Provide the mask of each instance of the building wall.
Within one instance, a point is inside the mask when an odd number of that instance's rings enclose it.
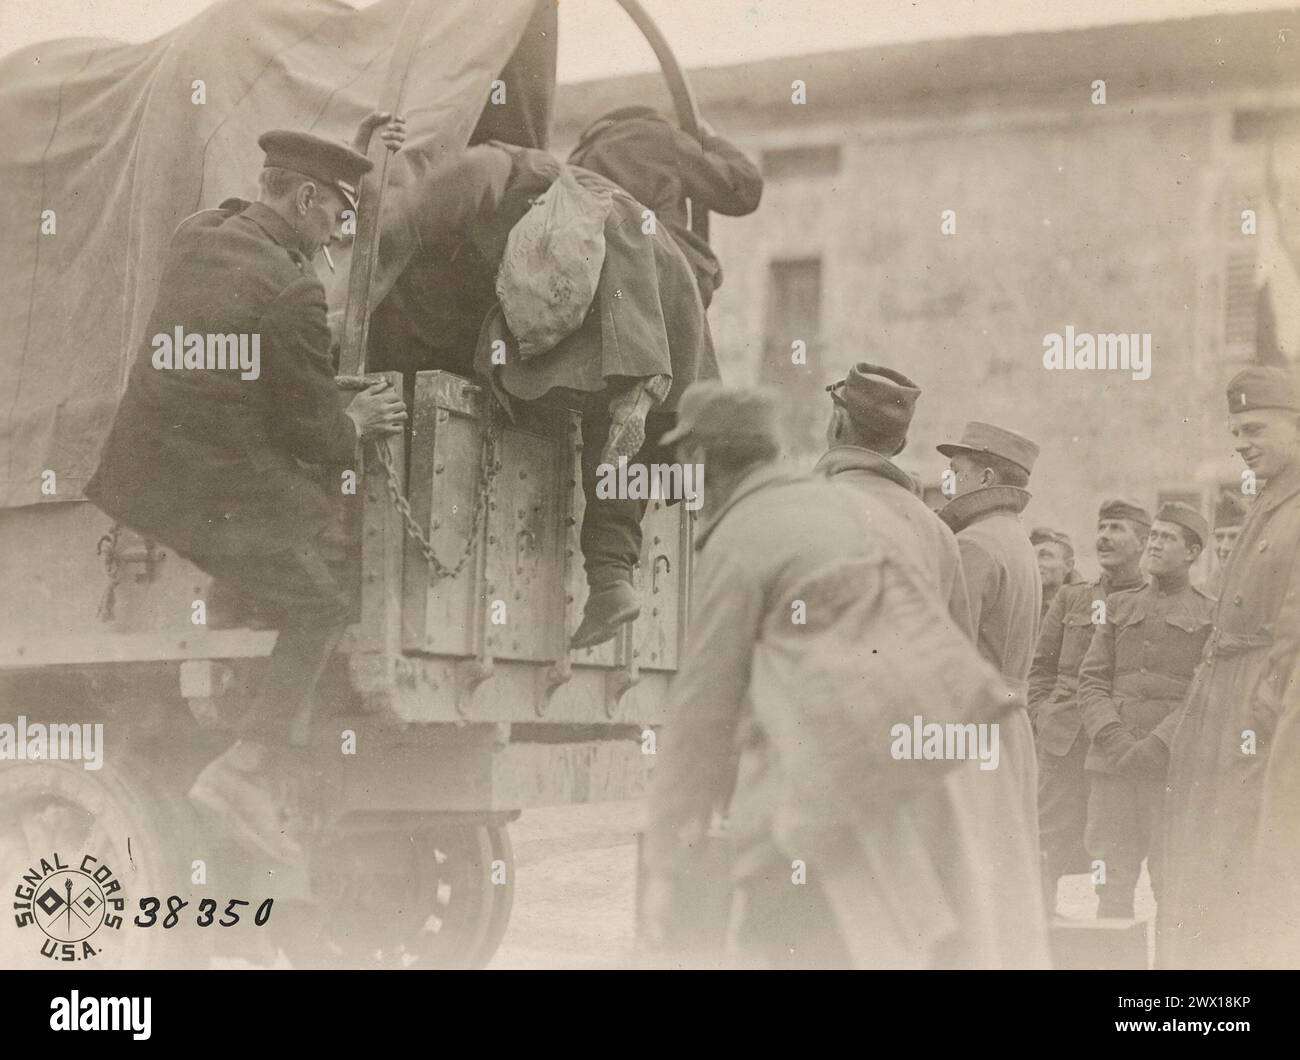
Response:
[[[787,120],[712,120],[771,169],[761,209],[748,219],[713,218],[712,238],[726,275],[709,316],[727,378],[777,383],[790,406],[798,460],[815,459],[830,404],[820,388],[863,359],[908,373],[923,389],[911,439],[899,462],[935,484],[946,463],[933,446],[959,434],[966,419],[983,419],[1018,429],[1042,445],[1026,519],[1069,531],[1087,569],[1098,499],[1124,493],[1154,506],[1161,491],[1194,489],[1205,466],[1232,468],[1221,386],[1236,367],[1223,352],[1225,246],[1234,189],[1259,187],[1260,175],[1233,139],[1232,97],[1147,99],[1136,105],[1094,106],[1084,97],[1015,111],[996,96],[954,118],[943,111],[881,122],[862,112],[809,122],[792,106]],[[1070,324],[1079,332],[1151,334],[1152,377],[1142,382],[1121,371],[1047,371],[1043,366],[1043,337]],[[773,312],[773,263],[820,259],[820,325],[813,335],[784,334]],[[839,144],[840,168],[826,173],[826,151],[808,151],[803,174],[789,147]],[[798,338],[808,342],[807,367],[772,359]],[[940,233],[944,210],[955,210],[956,234]]]

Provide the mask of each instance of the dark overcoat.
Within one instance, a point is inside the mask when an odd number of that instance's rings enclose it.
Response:
[[[272,554],[314,537],[332,525],[335,513],[314,465],[348,465],[355,454],[356,434],[334,382],[324,290],[311,264],[294,246],[291,227],[268,206],[233,199],[186,219],[176,230],[164,260],[157,299],[97,469],[84,493],[97,507],[128,526],[196,560],[205,555]],[[241,335],[258,338],[257,378],[230,368],[155,368],[156,336],[174,336],[178,326],[184,335]]]

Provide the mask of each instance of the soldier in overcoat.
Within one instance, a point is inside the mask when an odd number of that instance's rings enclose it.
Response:
[[[1157,921],[1157,962],[1166,967],[1230,967],[1257,962],[1260,947],[1246,927],[1260,898],[1255,849],[1266,765],[1279,779],[1292,768],[1281,751],[1276,764],[1271,763],[1285,688],[1298,656],[1294,600],[1300,589],[1297,567],[1300,534],[1300,396],[1286,369],[1254,366],[1240,371],[1227,386],[1227,402],[1234,445],[1247,467],[1242,484],[1257,491],[1226,567],[1205,654],[1170,744],[1164,860],[1165,885]],[[1294,747],[1288,723],[1284,747]]]

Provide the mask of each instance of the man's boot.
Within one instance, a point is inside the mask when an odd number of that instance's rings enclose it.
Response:
[[[647,414],[665,399],[671,387],[671,376],[661,374],[637,380],[633,385],[612,397],[609,404],[610,422],[608,436],[601,455],[602,464],[617,465],[620,457],[625,457],[629,462],[640,451],[645,441],[645,422]]]
[[[592,647],[611,639],[617,634],[619,627],[640,615],[640,601],[630,581],[608,579],[591,587],[581,622],[571,640],[571,649]]]
[[[287,865],[305,864],[304,842],[306,830],[306,815],[302,801],[303,751],[289,747],[271,747],[255,741],[241,739],[203,769],[189,791],[188,798],[214,826],[228,830],[241,843]]]

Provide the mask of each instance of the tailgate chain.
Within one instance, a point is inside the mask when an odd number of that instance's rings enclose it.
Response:
[[[490,407],[485,411],[486,421],[481,446],[479,479],[476,485],[476,499],[471,525],[463,551],[454,566],[447,566],[437,557],[434,547],[412,514],[408,498],[402,494],[400,481],[387,440],[375,441],[374,446],[380,465],[384,468],[386,488],[393,505],[401,517],[406,535],[418,545],[435,578],[454,578],[461,572],[473,554],[489,503],[494,481],[502,466],[496,451],[500,433],[495,409]]]

